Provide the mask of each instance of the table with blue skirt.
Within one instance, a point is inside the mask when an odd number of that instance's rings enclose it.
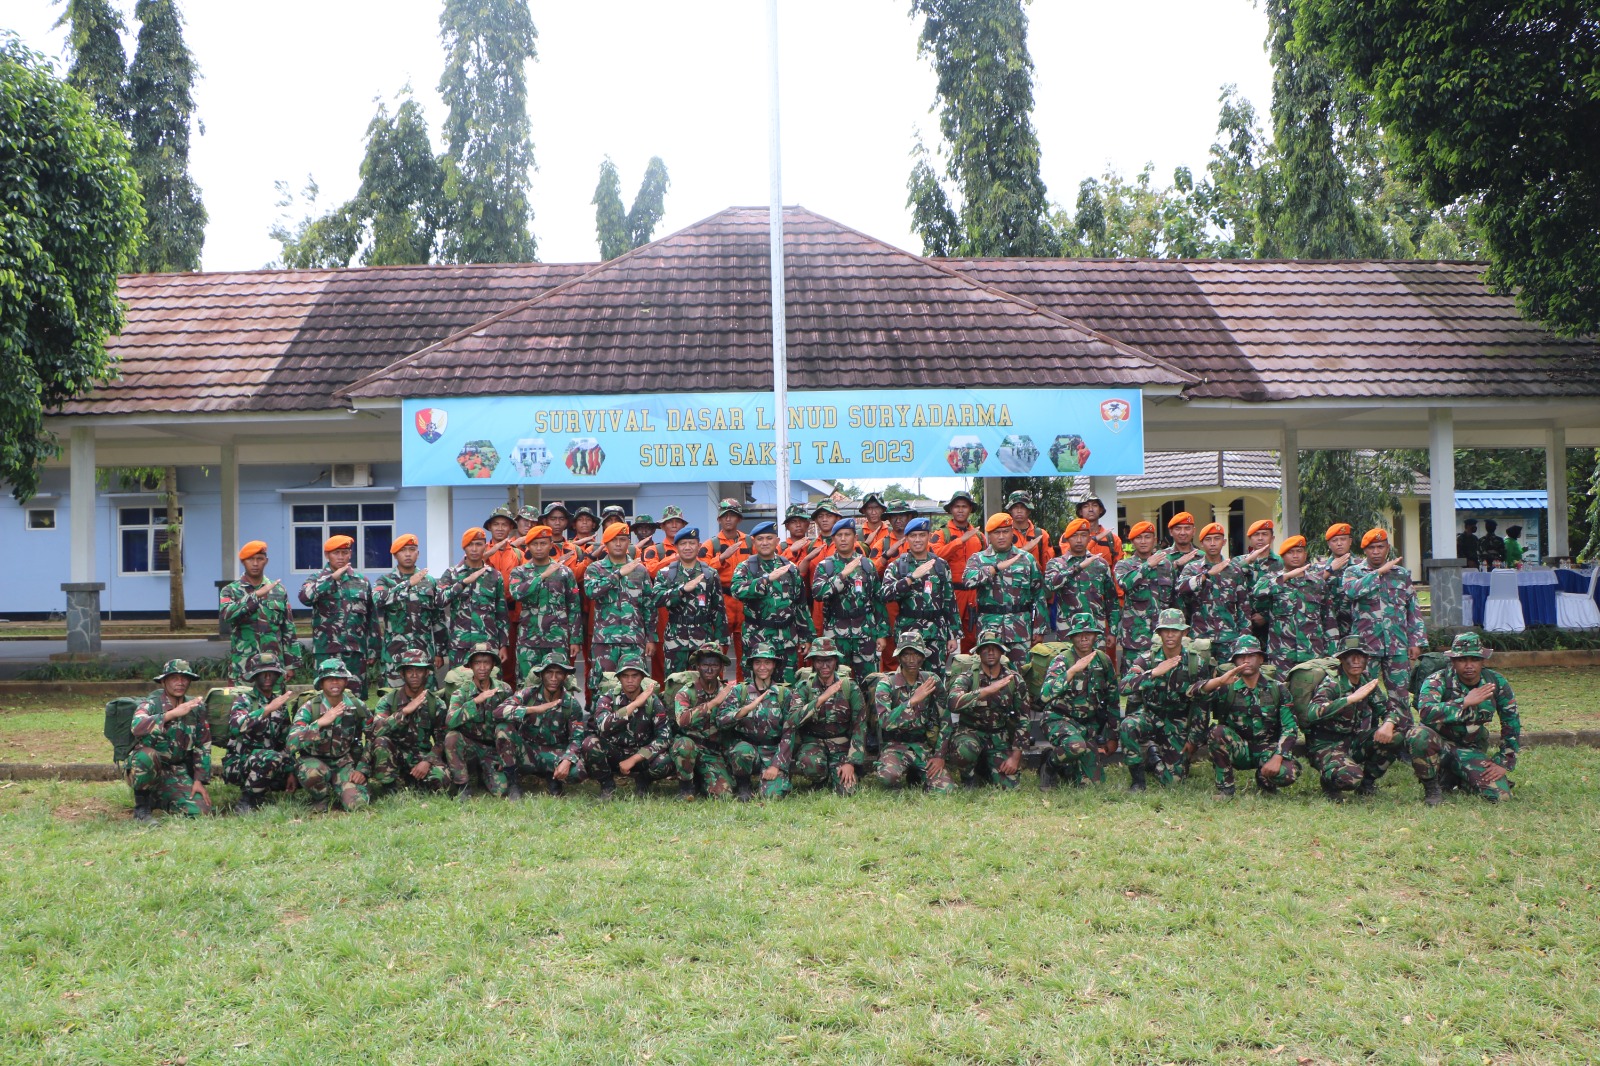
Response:
[[[1593,571],[1569,569],[1559,569],[1555,571],[1558,585],[1558,591],[1562,593],[1573,593],[1583,595],[1589,594],[1589,585]],[[1598,606],[1600,606],[1600,583],[1592,594]]]
[[[1558,590],[1567,591],[1559,575],[1569,573],[1544,568],[1526,569],[1517,572],[1519,597],[1525,625],[1552,626],[1556,624],[1556,594]],[[1463,589],[1472,603],[1472,624],[1482,627],[1486,605],[1490,591],[1490,572],[1468,570],[1463,573]]]

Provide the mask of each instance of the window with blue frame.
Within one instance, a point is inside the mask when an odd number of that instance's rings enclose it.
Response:
[[[320,570],[324,565],[323,543],[330,537],[337,535],[351,536],[355,543],[352,561],[358,569],[387,571],[392,565],[389,549],[394,537],[394,503],[319,503],[315,504],[293,504],[292,512],[293,567],[296,571],[309,572]]]
[[[166,508],[136,507],[125,507],[118,510],[119,543],[119,572],[125,575],[150,574],[166,574],[171,571],[167,547],[168,533]],[[183,513],[180,507],[177,517],[181,523]]]

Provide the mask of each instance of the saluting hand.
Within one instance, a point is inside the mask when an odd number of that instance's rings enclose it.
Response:
[[[203,698],[195,697],[177,704],[163,715],[163,721],[169,721],[179,719],[187,716],[197,707],[203,703]]]
[[[1495,694],[1496,690],[1496,684],[1485,682],[1472,689],[1462,701],[1464,707],[1477,707]]]
[[[912,571],[911,577],[915,579],[920,579],[925,577],[932,572],[935,567],[936,558],[930,558],[918,566]]]
[[[1304,565],[1285,572],[1281,575],[1284,580],[1301,576],[1306,573],[1309,567]]]
[[[1179,666],[1182,658],[1181,654],[1166,659],[1149,672],[1152,677],[1159,677],[1163,676]]]
[[[415,586],[421,583],[428,573],[427,569],[423,568],[414,573],[409,580],[410,586]]]

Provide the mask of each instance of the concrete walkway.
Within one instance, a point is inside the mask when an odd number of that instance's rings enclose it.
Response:
[[[221,657],[227,654],[227,645],[222,641],[192,638],[169,639],[108,639],[103,642],[102,650],[110,661],[118,663],[134,662],[147,659],[162,661],[173,658],[195,659]],[[51,655],[66,652],[66,644],[63,638],[47,640],[0,641],[0,680],[13,679],[26,669],[49,664]]]

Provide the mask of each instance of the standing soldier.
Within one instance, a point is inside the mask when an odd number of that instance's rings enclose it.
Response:
[[[584,776],[583,754],[587,741],[588,723],[579,697],[567,688],[567,679],[574,667],[558,649],[535,666],[539,679],[539,688],[531,694],[525,689],[522,697],[518,772],[545,778],[548,795],[561,796],[566,782],[580,783]],[[620,660],[639,664],[643,659],[635,650]]]
[[[307,795],[314,812],[328,812],[336,801],[341,810],[354,811],[370,803],[368,780],[369,768],[366,732],[367,710],[348,689],[359,682],[340,659],[331,657],[321,661],[315,681],[318,695],[303,705],[295,715],[290,731],[288,746],[295,759],[295,776]]]
[[[598,696],[603,673],[614,671],[621,654],[630,649],[650,658],[654,651],[653,615],[655,605],[649,576],[643,563],[629,557],[628,526],[614,522],[604,533],[605,556],[587,567],[584,579],[585,593],[593,605],[594,621],[593,641],[590,651],[589,696],[591,700]]]
[[[192,817],[211,813],[211,803],[206,785],[210,777],[212,739],[203,697],[185,698],[191,683],[200,679],[184,659],[172,659],[154,679],[162,687],[141,701],[134,711],[131,727],[133,745],[127,760],[127,777],[135,799],[134,820],[149,821],[155,808]]]
[[[462,535],[463,561],[447,569],[439,579],[438,592],[445,628],[450,640],[448,661],[452,666],[465,664],[472,649],[481,644],[494,649],[496,656],[508,644],[507,603],[500,584],[498,572],[484,562],[488,534],[483,528],[473,527]]]
[[[527,532],[534,526],[540,524],[538,508],[530,504],[525,504],[518,509],[516,516],[516,533],[513,542],[513,546],[522,549],[525,544]]]
[[[1197,691],[1205,678],[1198,657],[1183,651],[1182,635],[1189,630],[1180,610],[1168,608],[1159,615],[1156,631],[1158,643],[1135,659],[1120,683],[1121,694],[1127,698],[1118,738],[1130,773],[1130,791],[1145,791],[1147,770],[1154,772],[1159,783],[1167,786],[1186,775],[1192,757],[1204,733],[1205,713]]]
[[[1086,611],[1069,616],[1065,634],[1074,646],[1056,654],[1048,666],[1039,696],[1043,705],[1045,735],[1051,747],[1040,764],[1039,788],[1052,789],[1061,778],[1080,788],[1099,777],[1098,753],[1103,746],[1109,756],[1116,751],[1117,731],[1121,715],[1117,676],[1111,656],[1095,647],[1104,632],[1099,622]]]
[[[887,634],[887,618],[878,593],[878,577],[871,558],[857,548],[855,522],[847,520],[835,524],[832,533],[834,554],[818,563],[811,587],[811,595],[823,606],[824,632],[830,636],[858,682],[875,671]]]
[[[273,655],[290,668],[302,658],[302,648],[296,634],[286,588],[275,579],[266,579],[263,574],[268,561],[266,542],[254,539],[243,546],[238,553],[245,575],[222,588],[219,599],[219,615],[229,629],[230,649],[230,681],[235,684],[243,682],[246,661],[260,655]]]
[[[1027,700],[1026,687],[1020,672],[1005,658],[1011,644],[999,630],[985,629],[978,636],[976,646],[979,661],[977,666],[956,672],[949,683],[951,722],[944,732],[942,754],[954,771],[953,778],[963,781],[987,781],[1006,789],[1016,788],[1021,767],[1023,732]],[[1016,555],[1032,563],[1032,556]]]
[[[263,653],[247,663],[244,680],[254,687],[238,692],[229,711],[227,744],[222,764],[223,781],[241,787],[234,813],[247,814],[258,808],[272,791],[285,791],[295,786],[292,761],[286,750],[290,725],[287,707],[290,693],[277,691],[284,672],[284,666],[275,654]]]
[[[444,746],[451,784],[459,800],[470,796],[469,765],[476,761],[486,788],[495,795],[520,800],[521,792],[516,773],[520,762],[520,728],[523,712],[510,687],[494,674],[499,661],[498,647],[482,642],[472,646],[464,658],[473,675],[471,684],[462,684],[452,693],[446,714]]]
[[[699,531],[691,526],[680,531],[675,542],[677,557],[656,573],[653,588],[654,603],[667,612],[663,668],[668,674],[693,669],[696,650],[707,643],[722,645],[727,638],[728,623],[717,570],[699,558]],[[772,528],[772,523],[764,523],[757,531]]]
[[[1200,541],[1205,556],[1188,563],[1179,579],[1192,604],[1191,616],[1196,637],[1211,640],[1213,656],[1220,662],[1231,658],[1233,641],[1249,630],[1250,595],[1251,587],[1247,582],[1248,566],[1256,557],[1248,555],[1226,560],[1221,553],[1226,538],[1222,526],[1212,522],[1201,530]]]
[[[914,633],[924,646],[919,667],[926,666],[935,673],[943,675],[945,663],[960,650],[960,624],[956,609],[955,593],[949,567],[930,550],[931,525],[926,518],[916,518],[907,525],[904,542],[905,548],[884,572],[881,594],[884,601],[897,607],[894,638],[896,643]]]
[[[1339,642],[1331,579],[1327,571],[1315,572],[1308,568],[1305,537],[1296,535],[1279,542],[1277,553],[1286,569],[1277,572],[1265,571],[1257,576],[1252,594],[1252,605],[1255,613],[1264,619],[1268,630],[1267,659],[1282,678],[1296,664],[1329,655]]]
[[[787,509],[783,527],[788,537],[780,544],[779,553],[785,560],[800,563],[816,542],[816,538],[812,530],[811,519],[804,505],[793,504]]]
[[[373,602],[380,622],[383,676],[392,680],[399,676],[398,660],[402,655],[413,659],[418,652],[436,669],[444,665],[449,638],[444,628],[436,580],[423,569],[417,569],[419,550],[416,535],[407,533],[400,536],[391,544],[391,554],[397,566],[379,580],[373,591]]]
[[[860,550],[872,561],[881,574],[884,562],[884,552],[888,546],[891,528],[884,520],[887,508],[880,494],[867,492],[858,506],[857,539]]]
[[[1118,644],[1123,657],[1136,656],[1150,648],[1154,639],[1154,626],[1160,611],[1170,604],[1175,575],[1170,567],[1161,562],[1155,550],[1156,528],[1150,521],[1139,521],[1130,530],[1130,541],[1134,550],[1115,565],[1114,578],[1123,596]]]
[[[511,574],[511,596],[521,606],[524,623],[517,637],[518,678],[523,685],[534,685],[534,664],[553,653],[566,652],[574,662],[580,657],[582,624],[581,597],[577,578],[566,565],[552,556],[556,544],[554,531],[544,524],[530,527],[524,539],[527,550],[526,561]]]
[[[1066,527],[1065,553],[1052,561],[1045,575],[1046,585],[1055,595],[1060,626],[1065,627],[1073,616],[1086,612],[1095,620],[1106,640],[1106,651],[1109,656],[1116,656],[1116,636],[1121,626],[1121,607],[1111,569],[1102,556],[1089,553],[1090,529],[1086,519],[1076,518]]]
[[[1435,672],[1424,681],[1418,699],[1419,735],[1411,745],[1427,754],[1428,776],[1424,778],[1425,798],[1432,805],[1442,799],[1442,788],[1471,790],[1490,803],[1510,797],[1512,784],[1507,774],[1515,770],[1520,746],[1520,719],[1515,698],[1507,678],[1484,665],[1491,652],[1484,648],[1478,633],[1458,633],[1450,649],[1451,669]],[[1498,752],[1491,757],[1488,727],[1498,715],[1500,726]]]
[[[1247,542],[1249,550],[1246,556],[1246,572],[1247,590],[1252,593],[1263,577],[1280,572],[1284,569],[1283,560],[1271,549],[1275,531],[1274,523],[1268,518],[1252,523],[1247,531]],[[1253,608],[1249,616],[1250,630],[1264,646],[1268,639],[1268,618]]]
[[[813,545],[798,562],[806,591],[806,597],[812,617],[813,631],[818,634],[824,632],[823,605],[810,597],[810,588],[817,567],[821,561],[831,556],[834,550],[831,538],[833,528],[842,517],[830,498],[825,498],[816,505],[812,515],[817,531],[817,537]]]
[[[917,513],[908,500],[902,499],[889,503],[885,516],[890,528],[890,542],[891,548],[887,560],[892,561],[903,548],[903,539],[909,523],[917,517]]]
[[[954,791],[954,782],[945,766],[942,743],[949,721],[946,688],[938,676],[922,669],[932,650],[917,630],[903,630],[895,649],[897,669],[876,687],[876,716],[881,732],[881,751],[876,775],[881,784],[896,790],[911,784],[921,784],[927,791],[942,794]]]
[[[982,551],[986,546],[983,532],[969,522],[976,507],[971,494],[959,489],[943,507],[950,518],[945,528],[934,535],[930,541],[931,549],[949,566],[955,591],[957,611],[961,626],[962,649],[971,650],[977,634],[977,592],[968,586],[965,579],[967,565],[970,557]]]
[[[780,684],[792,684],[798,670],[801,650],[814,635],[805,582],[801,575],[802,562],[797,559],[780,560],[777,553],[777,538],[767,525],[758,526],[753,540],[756,554],[742,563],[735,571],[731,587],[734,594],[745,606],[745,639],[747,647],[764,646],[778,657],[777,679]]]
[[[354,539],[345,535],[335,535],[324,542],[326,566],[303,583],[299,595],[300,601],[313,610],[313,652],[318,661],[337,657],[353,677],[357,694],[363,691],[367,669],[375,657],[378,643],[372,589],[366,578],[354,569],[351,559]]]
[[[1306,716],[1306,740],[1310,762],[1319,772],[1324,793],[1335,803],[1342,803],[1351,790],[1364,797],[1376,794],[1377,782],[1399,756],[1409,755],[1408,740],[1424,747],[1427,739],[1420,730],[1410,729],[1410,707],[1387,691],[1382,669],[1368,670],[1375,657],[1368,654],[1359,635],[1346,636],[1338,651],[1340,671],[1322,681],[1316,689]],[[1430,806],[1439,803],[1436,779],[1430,788],[1425,780],[1429,768],[1425,752],[1411,761],[1419,779],[1424,781],[1426,799]]]
[[[672,737],[670,715],[656,690],[644,684],[648,676],[647,661],[635,653],[626,653],[617,664],[618,689],[603,693],[596,702],[591,723],[585,738],[583,757],[585,773],[599,781],[601,799],[611,798],[615,792],[615,776],[631,777],[637,797],[648,795],[652,782],[675,776],[676,770],[669,752]]]
[[[743,513],[739,502],[731,497],[720,500],[718,514],[719,533],[701,546],[701,557],[717,572],[726,610],[727,625],[733,636],[732,647],[737,674],[742,677],[742,666],[739,662],[742,656],[744,620],[742,603],[732,592],[732,577],[739,564],[755,552],[752,538],[738,530]]]
[[[507,646],[502,661],[502,675],[508,683],[515,683],[517,676],[515,654],[520,621],[520,612],[517,605],[510,597],[511,576],[514,570],[524,562],[524,556],[511,537],[516,531],[516,516],[507,505],[494,510],[483,525],[490,537],[485,553],[485,561],[499,573],[503,594],[507,601]]]
[[[1043,642],[1049,616],[1044,601],[1044,579],[1032,555],[1018,551],[1014,546],[1013,523],[1009,514],[1002,512],[990,517],[985,526],[991,547],[968,558],[962,581],[977,592],[977,619],[983,630],[995,633],[1003,641],[1012,664],[1020,668],[1032,643]]]
[[[696,652],[697,678],[677,692],[672,710],[674,734],[669,751],[679,776],[679,799],[694,800],[697,780],[707,795],[714,797],[726,796],[731,790],[731,778],[726,756],[726,737],[718,722],[720,709],[733,696],[735,685],[723,681],[723,673],[730,660],[718,645],[707,644]]]
[[[1101,520],[1106,513],[1105,503],[1098,497],[1091,495],[1075,505],[1075,517],[1086,521],[1089,529],[1088,551],[1102,559],[1108,567],[1113,567],[1123,554],[1124,546],[1116,531],[1116,518],[1110,528],[1102,527]],[[1059,546],[1064,553],[1067,549],[1067,536],[1064,531]]]
[[[1020,551],[1033,555],[1041,573],[1045,572],[1050,562],[1058,554],[1048,531],[1036,525],[1033,519],[1035,508],[1034,500],[1029,492],[1018,490],[1009,494],[1006,499],[1006,511],[1012,516],[1015,542]]]
[[[818,787],[830,785],[840,794],[851,794],[856,788],[859,767],[865,756],[866,707],[858,683],[838,672],[842,651],[826,634],[812,643],[809,655],[814,674],[800,679],[794,687],[789,717],[786,721],[776,757],[780,777],[793,784],[798,777]]]
[[[560,558],[571,567],[566,558],[570,549],[568,533],[570,522],[570,513],[562,502],[553,500],[543,506],[540,516],[540,522],[552,529],[556,546],[552,553],[553,557]]]
[[[1194,516],[1186,511],[1173,515],[1168,524],[1168,531],[1172,538],[1172,544],[1154,554],[1154,559],[1163,572],[1170,596],[1162,607],[1175,607],[1189,614],[1190,597],[1185,594],[1180,579],[1185,568],[1202,554],[1193,542],[1196,526]]]
[[[1338,522],[1331,525],[1325,533],[1325,541],[1330,552],[1329,556],[1315,559],[1310,563],[1310,572],[1324,576],[1328,580],[1330,599],[1340,640],[1351,632],[1351,618],[1348,603],[1345,598],[1342,585],[1343,571],[1352,560],[1351,551],[1353,540],[1352,528],[1348,523]]]
[[[633,517],[628,523],[633,540],[632,551],[633,557],[646,563],[647,570],[652,577],[658,568],[651,565],[651,559],[655,556],[660,545],[654,538],[660,527],[652,515],[642,513]]]
[[[579,506],[572,512],[568,540],[572,548],[584,561],[591,561],[600,557],[603,553],[599,543],[599,522],[593,510],[585,504]]]
[[[370,723],[372,780],[380,789],[393,789],[406,785],[443,788],[449,779],[444,748],[445,705],[427,686],[432,670],[432,658],[420,649],[396,653],[394,664],[402,685],[383,695],[377,703]]]
[[[788,793],[789,781],[778,768],[777,753],[789,711],[789,686],[778,679],[777,672],[784,660],[776,648],[768,643],[751,642],[745,681],[740,683],[718,712],[718,724],[731,742],[727,750],[727,759],[736,784],[738,801],[747,802],[753,798],[753,778],[761,778],[763,798],[777,799]]]
[[[652,581],[662,568],[677,558],[676,539],[680,532],[688,525],[681,508],[675,505],[664,507],[660,525],[663,535],[661,542],[653,542],[645,547],[640,557],[645,564]],[[665,607],[658,607],[655,613],[656,652],[651,661],[655,675],[664,679],[666,674],[664,651],[667,620],[667,613]]]
[[[1214,767],[1217,797],[1226,799],[1235,795],[1235,769],[1255,770],[1257,784],[1263,792],[1272,793],[1295,782],[1300,768],[1293,754],[1298,735],[1288,685],[1260,673],[1264,659],[1259,641],[1252,635],[1243,635],[1234,645],[1231,668],[1201,684],[1201,694],[1210,698],[1215,721],[1207,735],[1210,756]]]
[[[1390,699],[1401,702],[1409,713],[1411,664],[1419,658],[1426,636],[1410,572],[1397,557],[1391,558],[1388,532],[1376,527],[1364,533],[1360,544],[1365,558],[1345,567],[1341,589],[1351,611],[1353,631],[1383,674]]]

